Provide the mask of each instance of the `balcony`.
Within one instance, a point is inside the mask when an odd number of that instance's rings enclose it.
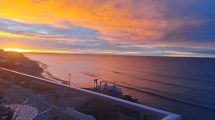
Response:
[[[15,104],[31,106],[38,110],[35,119],[42,120],[58,120],[72,120],[70,119],[79,120],[108,120],[113,119],[122,120],[126,119],[131,120],[181,120],[181,116],[176,114],[154,108],[120,99],[102,94],[84,89],[74,87],[64,84],[56,82],[50,80],[29,75],[3,68],[0,68],[0,86],[1,94],[5,95],[11,99],[12,98],[15,100],[11,101],[6,104]]]

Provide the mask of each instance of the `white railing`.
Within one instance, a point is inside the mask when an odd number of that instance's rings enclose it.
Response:
[[[54,82],[47,79],[42,78],[18,72],[4,68],[1,68],[0,66],[0,75],[2,71],[3,72],[7,72],[11,73],[11,77],[14,73],[15,74],[23,76],[30,78],[29,79],[28,85],[29,89],[32,89],[32,83],[37,81],[49,83],[51,86],[51,84],[55,86],[59,87],[59,120],[63,120],[63,103],[64,99],[63,92],[65,90],[74,91],[85,94],[89,95],[96,98],[105,100],[118,105],[131,109],[135,110],[141,113],[142,115],[147,114],[158,116],[163,116],[165,117],[161,120],[181,120],[181,116],[173,113],[161,110],[143,105],[131,102],[117,98],[94,92],[87,90],[70,86],[68,85],[63,84]]]

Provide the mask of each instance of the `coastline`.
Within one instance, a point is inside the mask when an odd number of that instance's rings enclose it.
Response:
[[[39,62],[32,60],[27,57],[22,53],[13,52],[9,52],[1,51],[0,56],[0,67],[6,68],[9,69],[26,74],[27,74],[38,77],[47,79],[41,74],[45,71],[44,70],[40,65]],[[33,90],[35,90],[35,92],[53,92],[55,88],[52,87],[52,86],[42,83],[38,82],[34,82],[33,86]],[[23,87],[26,88],[28,87],[28,80],[30,79],[22,76],[16,75],[14,77],[16,78],[14,82],[18,85]],[[12,75],[11,77],[10,73],[1,72],[1,78],[4,80],[8,81],[11,80]],[[5,91],[5,89],[2,89],[2,91]]]
[[[42,69],[43,70],[39,73],[38,77],[44,78],[49,80],[51,81],[60,82],[64,81],[56,77],[47,70],[47,68],[50,66],[46,64],[39,61],[34,60],[30,59],[28,60],[32,61],[37,62],[38,65],[36,66],[38,67]]]
[[[45,70],[41,67],[40,66],[38,62],[30,59],[26,57],[25,65],[24,63],[22,67],[18,67],[17,71],[23,73],[38,77],[45,78],[42,74],[44,71]]]
[[[30,59],[26,57],[21,53],[9,52],[5,52],[1,54],[0,55],[1,59],[0,66],[1,67],[13,70],[19,72],[35,76],[45,78],[42,75],[42,74],[44,71],[44,69],[40,67],[39,63],[36,61]],[[18,56],[19,54],[19,57],[16,57]],[[14,56],[15,54],[16,56]],[[7,55],[4,55],[5,54]]]

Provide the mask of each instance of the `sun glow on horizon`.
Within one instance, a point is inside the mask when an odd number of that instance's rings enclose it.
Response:
[[[77,52],[72,52],[57,50],[36,50],[38,49],[34,50],[36,49],[32,50],[19,48],[1,48],[5,51],[19,52],[22,53],[64,53],[62,54],[67,53],[73,54],[71,53],[75,53]]]
[[[32,50],[27,50],[19,48],[5,48],[2,50],[7,51],[20,52],[32,52]]]

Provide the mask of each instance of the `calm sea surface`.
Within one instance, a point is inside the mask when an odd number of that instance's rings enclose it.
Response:
[[[215,59],[187,58],[152,57],[139,57],[117,56],[82,55],[54,54],[25,54],[29,58],[41,62],[41,64],[45,69],[44,76],[50,79],[58,80],[59,79],[67,81],[69,77],[68,74],[71,74],[71,81],[73,86],[80,87],[93,87],[93,80],[96,78],[100,80],[106,80],[117,83],[123,90],[124,94],[128,94],[139,100],[142,104],[165,110],[183,115],[183,120],[215,120]]]

